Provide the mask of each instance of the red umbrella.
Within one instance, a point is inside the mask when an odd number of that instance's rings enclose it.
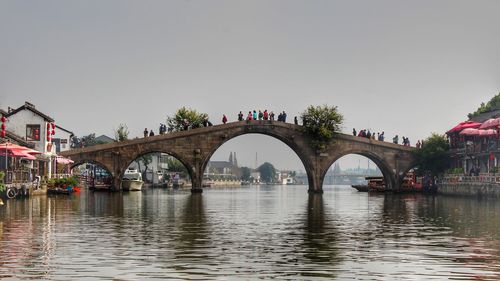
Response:
[[[489,119],[482,124],[479,128],[482,129],[495,129],[499,127],[500,127],[500,118],[496,118],[494,119]]]
[[[472,128],[479,128],[481,125],[481,123],[470,121],[466,121],[460,123],[448,131],[446,132],[449,133],[459,132],[465,129]]]
[[[493,129],[489,129],[487,130],[478,130],[479,132],[479,136],[486,136],[484,137],[491,136],[495,136],[497,135],[497,131]]]
[[[463,129],[459,134],[459,135],[466,136],[478,136],[480,130],[473,128],[465,128],[467,129]]]

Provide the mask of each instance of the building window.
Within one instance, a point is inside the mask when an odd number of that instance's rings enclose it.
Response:
[[[40,126],[39,124],[37,125],[26,125],[26,140],[29,141],[39,141],[40,139]]]

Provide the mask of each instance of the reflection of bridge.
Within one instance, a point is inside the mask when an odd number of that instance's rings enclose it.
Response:
[[[385,178],[388,187],[397,190],[400,186],[403,176],[412,166],[413,159],[411,153],[412,148],[385,142],[377,141],[338,133],[324,151],[315,151],[311,145],[313,139],[303,131],[301,126],[281,122],[261,121],[242,121],[220,125],[132,140],[105,144],[63,152],[62,155],[75,161],[74,166],[87,162],[99,164],[110,172],[114,178],[114,188],[119,189],[123,173],[134,160],[142,155],[153,152],[163,152],[173,156],[183,163],[191,176],[193,192],[201,192],[203,174],[207,164],[211,157],[220,146],[229,140],[244,134],[263,134],[279,139],[293,150],[303,163],[307,174],[309,185],[309,192],[322,193],[323,180],[330,166],[341,157],[350,154],[357,154],[365,156],[374,162],[378,166]]]

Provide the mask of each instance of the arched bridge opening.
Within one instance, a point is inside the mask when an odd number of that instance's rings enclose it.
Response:
[[[90,189],[104,189],[108,190],[112,188],[113,183],[114,179],[112,172],[107,166],[102,163],[96,161],[90,160],[81,160],[83,161],[76,162],[71,165],[71,169],[72,175],[78,177],[80,184]]]
[[[226,186],[261,184],[300,184],[304,185],[308,182],[305,162],[291,146],[290,142],[280,137],[260,133],[246,132],[241,132],[228,137],[223,140],[208,153],[203,165],[203,186],[206,187],[219,185]]]
[[[189,169],[189,165],[184,162],[179,156],[174,156],[172,152],[164,150],[146,150],[144,151],[138,151],[124,165],[120,172],[120,188],[123,190],[139,190],[139,186],[131,187],[131,183],[127,182],[126,181],[140,177],[142,181],[142,187],[152,187],[175,188],[186,187],[192,184],[191,176],[193,171]]]

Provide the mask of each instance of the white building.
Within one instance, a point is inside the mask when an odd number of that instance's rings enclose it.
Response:
[[[47,132],[51,133],[52,129],[51,124],[54,123],[54,119],[37,110],[33,104],[26,102],[24,105],[14,110],[10,109],[5,116],[8,120],[7,125],[7,129],[26,140],[26,141],[35,145],[35,150],[45,153],[55,152],[55,148],[52,146],[52,142],[47,140]],[[47,130],[48,126],[51,129]]]
[[[49,177],[52,173],[52,163],[55,158],[57,152],[69,149],[71,138],[74,133],[55,125],[55,120],[49,116],[36,109],[34,105],[26,101],[25,104],[16,109],[9,109],[4,116],[7,118],[7,130],[17,135],[29,143],[33,144],[35,150],[42,152],[41,157],[45,159],[46,163],[44,171]],[[53,135],[53,130],[55,134]]]
[[[52,142],[54,145],[57,153],[59,153],[63,151],[66,151],[70,149],[71,140],[74,135],[71,131],[65,129],[57,125],[56,126],[55,135],[52,136]]]

